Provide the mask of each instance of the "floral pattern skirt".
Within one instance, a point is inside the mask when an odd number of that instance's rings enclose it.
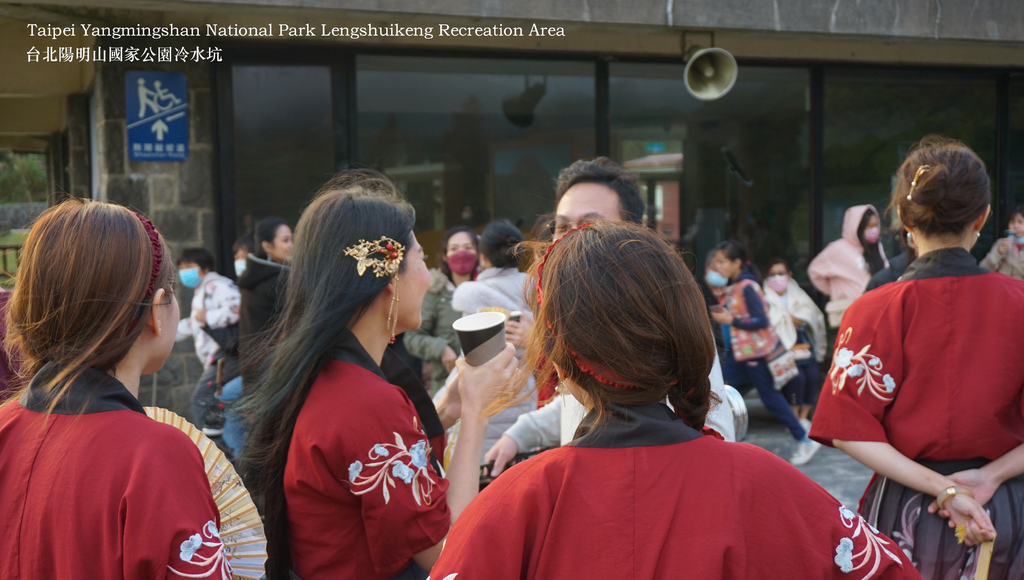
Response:
[[[924,580],[974,580],[977,563],[977,548],[958,543],[953,529],[948,526],[948,520],[927,511],[935,497],[917,491],[884,477],[876,476],[869,485],[861,504],[862,515],[869,523],[896,542],[913,563]],[[1005,482],[985,506],[997,531],[988,580],[1015,580],[1024,578],[1024,474]],[[983,466],[987,459],[943,462],[919,462],[927,467],[945,475]]]

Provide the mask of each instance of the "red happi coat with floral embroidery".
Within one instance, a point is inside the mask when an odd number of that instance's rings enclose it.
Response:
[[[4,580],[66,579],[141,580],[195,578],[230,580],[231,574],[219,536],[220,520],[199,450],[187,435],[175,428],[149,419],[139,401],[114,377],[90,368],[69,387],[67,398],[48,414],[49,400],[39,387],[56,367],[47,364],[20,399],[0,407],[0,577]]]
[[[682,578],[730,580],[802,578],[856,580],[921,578],[901,550],[792,466],[768,452],[750,445],[722,441],[691,429],[663,404],[617,408],[589,433],[560,448],[545,452],[509,469],[472,501],[453,527],[431,576],[435,580],[504,580],[543,579],[674,580]],[[583,423],[593,422],[593,413]]]
[[[1024,442],[1024,282],[979,268],[966,250],[939,250],[916,259],[900,280],[864,294],[845,312],[834,350],[833,363],[822,390],[810,437],[830,446],[833,440],[887,442],[913,460],[946,461],[979,458],[996,459]]]
[[[438,421],[436,415],[420,418],[434,409],[427,396],[427,406],[418,411],[406,391],[385,379],[392,372],[386,363],[393,353],[385,353],[385,372],[378,367],[352,335],[347,336],[340,352],[320,372],[310,390],[294,428],[285,473],[285,489],[294,571],[302,580],[339,579],[386,579],[401,573],[412,564],[413,555],[442,541],[450,529],[450,511],[446,502],[447,481],[439,475],[430,439],[424,429],[424,421]]]

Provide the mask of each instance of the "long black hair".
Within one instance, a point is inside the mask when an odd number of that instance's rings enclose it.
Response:
[[[879,249],[880,244],[876,241],[874,244],[868,243],[864,237],[864,232],[871,217],[879,217],[873,208],[869,208],[864,214],[861,219],[857,229],[857,236],[864,249],[863,255],[872,275],[885,268],[885,262]]]
[[[253,253],[257,258],[268,259],[268,255],[262,246],[262,242],[268,242],[273,245],[278,230],[281,225],[287,225],[287,223],[283,218],[277,217],[268,217],[257,222],[254,228],[254,248]]]
[[[260,349],[266,353],[259,364],[259,379],[242,401],[241,412],[253,415],[253,426],[247,440],[243,468],[247,484],[262,503],[268,553],[266,571],[268,580],[287,580],[292,563],[284,485],[285,468],[295,423],[313,382],[350,328],[386,288],[391,278],[357,274],[357,261],[341,251],[364,240],[378,240],[383,235],[411,247],[414,211],[388,179],[375,171],[360,170],[338,174],[324,186],[300,218],[291,270],[286,285],[283,315],[262,335]]]
[[[753,275],[760,285],[762,278],[759,270],[753,263],[749,261],[746,250],[742,243],[736,240],[730,239],[719,243],[715,250],[723,252],[730,261],[742,260],[742,270],[746,271]]]

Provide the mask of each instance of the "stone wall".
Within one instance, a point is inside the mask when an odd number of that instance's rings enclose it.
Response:
[[[99,182],[99,198],[125,205],[147,215],[166,239],[173,255],[188,247],[204,247],[215,253],[214,197],[212,136],[213,132],[209,65],[205,63],[135,63],[97,63],[95,127],[98,136]],[[127,70],[155,70],[186,73],[189,105],[189,156],[185,162],[137,162],[128,159],[124,78]],[[189,397],[203,369],[195,353],[191,338],[176,344],[172,354],[156,377],[155,398],[152,376],[142,377],[139,398],[143,404],[164,407],[189,418]],[[183,318],[190,312],[192,292],[178,284],[175,290]],[[141,47],[137,38],[130,45]]]
[[[0,232],[4,232],[10,229],[22,229],[27,228],[47,207],[47,202],[28,202],[22,203],[0,204]]]

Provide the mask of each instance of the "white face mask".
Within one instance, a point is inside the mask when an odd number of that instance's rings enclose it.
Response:
[[[235,260],[234,265],[236,276],[239,277],[245,272],[247,263],[245,259]]]

